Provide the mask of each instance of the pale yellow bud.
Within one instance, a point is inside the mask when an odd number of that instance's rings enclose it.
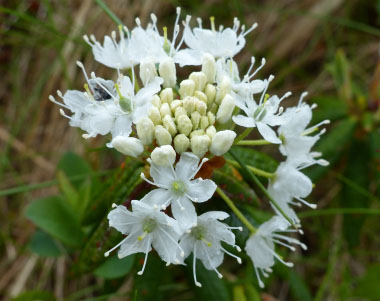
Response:
[[[160,98],[156,93],[154,96],[153,94],[152,100],[153,101],[151,101],[154,106],[158,108],[160,108],[162,103]]]
[[[127,155],[135,157],[139,156],[143,151],[144,147],[142,143],[139,139],[133,137],[117,136],[111,141],[112,146],[118,151],[125,155]]]
[[[204,90],[207,80],[207,79],[206,75],[202,72],[192,72],[189,77],[189,79],[193,80],[195,85],[194,88],[196,90],[200,91]]]
[[[193,129],[195,130],[198,129],[201,116],[199,113],[199,112],[196,111],[191,114],[191,120],[193,125]]]
[[[166,115],[172,116],[171,115],[172,113],[170,107],[168,103],[163,103],[160,108],[160,112],[162,120]]]
[[[206,104],[207,104],[207,97],[205,93],[201,91],[195,91],[194,93],[194,97],[198,98],[200,100]]]
[[[167,89],[163,89],[160,94],[161,102],[164,103],[165,103],[165,102],[170,104],[173,100],[173,92],[172,88],[165,88]]]
[[[214,102],[209,110],[209,111],[215,115],[216,115],[217,111],[218,111],[219,105],[218,105],[215,103]]]
[[[188,137],[187,138],[184,134],[180,134],[176,136],[175,135],[174,141],[174,145],[176,152],[180,154],[188,149],[190,145],[190,141]]]
[[[165,129],[162,125],[158,125],[156,126],[155,127],[155,137],[158,144],[158,145],[162,146],[163,145],[170,145],[172,142],[172,137],[166,128]]]
[[[164,126],[169,132],[172,136],[176,135],[177,132],[177,128],[172,117],[168,115],[165,115],[162,120]]]
[[[216,87],[214,85],[208,84],[207,85],[205,90],[205,94],[207,97],[207,104],[208,108],[212,108],[211,107],[214,102],[216,94]]]
[[[211,138],[213,138],[213,137],[216,133],[216,128],[213,126],[209,126],[206,130],[206,134]]]
[[[177,119],[177,126],[180,133],[185,135],[188,136],[192,130],[193,129],[193,125],[190,119],[187,115],[179,115]]]
[[[149,111],[148,117],[149,116],[150,120],[151,119],[155,126],[156,125],[162,124],[160,112],[158,108],[154,106],[152,106]]]
[[[164,81],[163,86],[165,88],[172,88],[175,86],[176,82],[176,70],[174,62],[172,58],[168,58],[159,64],[159,72]]]
[[[225,131],[220,131],[218,132],[213,136],[210,148],[210,152],[217,156],[220,156],[226,153],[231,147],[233,143],[236,136],[236,132],[229,130],[223,130]]]
[[[194,92],[195,84],[193,80],[187,79],[189,80],[183,80],[180,84],[179,92],[181,99],[183,99],[188,96],[192,96]]]
[[[209,125],[209,120],[207,116],[201,116],[200,124],[200,128],[205,130]]]
[[[190,114],[195,110],[195,102],[197,99],[191,96],[186,96],[183,100],[183,106],[189,115]]]
[[[208,112],[207,115],[209,120],[209,124],[212,125],[215,123],[215,116],[212,112]]]
[[[175,100],[174,100],[170,103],[170,107],[172,112],[175,113],[176,109],[181,106],[182,106],[182,101],[177,99]]]
[[[196,136],[201,136],[205,134],[205,131],[202,129],[198,129],[200,130],[195,130],[190,133],[190,138],[192,138]]]
[[[187,112],[183,106],[179,106],[181,107],[177,107],[175,110],[175,114],[174,112],[175,118],[177,120],[179,119],[177,118],[181,115],[186,115],[187,117]]]
[[[233,97],[229,94],[227,94],[223,99],[223,100],[219,108],[217,113],[216,118],[219,123],[223,124],[227,122],[231,119],[232,114],[235,107],[235,101]]]
[[[152,162],[157,165],[162,166],[169,166],[174,164],[176,157],[176,153],[172,146],[170,145],[162,145],[164,146],[157,147],[152,151],[151,156]]]
[[[137,123],[136,124],[136,128],[138,137],[142,142],[144,145],[148,145],[152,143],[153,142],[154,134],[154,125],[152,121],[152,120],[147,117],[142,117],[144,118],[139,119]]]
[[[146,58],[142,60],[140,64],[140,77],[142,82],[144,86],[148,83],[152,81],[156,76],[157,78],[157,72],[156,67],[152,59],[148,58]]]
[[[191,148],[192,152],[200,158],[202,158],[207,152],[211,141],[209,137],[207,135],[203,135],[201,136],[195,136],[191,138]]]
[[[202,63],[202,72],[206,75],[207,81],[208,83],[212,83],[215,81],[216,69],[215,57],[210,54],[204,54],[201,59]]]
[[[227,94],[231,92],[231,83],[230,79],[226,76],[224,76],[219,84],[218,89],[215,100],[217,104],[220,104],[223,99],[226,95]]]
[[[207,107],[207,106],[203,101],[199,101],[199,99],[196,103],[196,107],[195,105],[196,111],[200,113],[200,115],[206,115]]]

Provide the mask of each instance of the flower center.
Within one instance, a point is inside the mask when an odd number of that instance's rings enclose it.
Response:
[[[186,192],[186,187],[184,183],[181,181],[173,181],[172,186],[172,191],[178,194],[184,194],[185,190]]]
[[[196,226],[191,229],[191,233],[195,239],[203,241],[207,246],[211,247],[212,244],[204,238],[206,233],[206,231],[205,227],[201,226]]]
[[[115,84],[115,87],[119,97],[119,104],[122,111],[126,113],[130,113],[132,110],[132,103],[130,99],[122,95],[118,84]]]
[[[146,218],[143,223],[143,231],[147,233],[150,233],[156,228],[157,224],[156,220],[155,220],[151,218]]]
[[[264,106],[265,105],[259,105],[261,106],[257,107],[255,111],[254,110],[253,118],[257,121],[261,121],[265,116],[267,112]]]

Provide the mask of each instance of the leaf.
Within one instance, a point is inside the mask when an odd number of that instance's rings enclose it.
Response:
[[[371,157],[373,164],[371,164],[372,171],[373,171],[375,187],[377,196],[380,197],[380,137],[379,133],[373,131],[369,136],[370,141],[370,145]]]
[[[290,289],[292,294],[296,300],[305,301],[310,301],[312,300],[312,296],[310,291],[305,281],[296,273],[294,269],[290,269],[289,272],[289,279]]]
[[[57,257],[61,255],[62,255],[62,251],[60,250],[59,246],[55,240],[49,235],[45,232],[37,229],[33,236],[32,237],[29,243],[29,247],[30,251],[37,254],[42,257]]]
[[[92,170],[88,163],[81,157],[71,152],[66,152],[62,157],[59,162],[57,166],[57,169],[65,173],[68,178],[75,176],[90,174],[92,173]],[[72,180],[71,182],[74,187],[77,188],[82,184],[85,179],[78,179],[76,180]]]
[[[58,171],[57,175],[59,186],[59,187],[65,198],[72,207],[72,208],[77,209],[78,205],[79,198],[79,194],[78,193],[74,187],[70,182],[65,173],[61,171]]]
[[[34,290],[36,291],[27,291],[22,293],[18,296],[12,299],[12,301],[55,301],[56,299],[54,295],[50,292],[46,291],[40,291]]]
[[[318,105],[317,109],[313,110],[313,116],[311,124],[316,124],[324,120],[330,120],[331,122],[342,118],[348,115],[348,104],[335,96],[320,96],[312,99],[309,103],[314,103]]]
[[[356,288],[354,292],[354,296],[355,296],[363,298],[367,298],[371,300],[379,300],[380,292],[380,285],[379,287],[380,279],[380,264],[373,264],[372,266],[368,264],[368,268],[366,272],[363,277],[359,280]]]
[[[114,255],[106,260],[102,265],[97,268],[94,272],[95,275],[106,279],[112,279],[119,278],[128,274],[132,268],[133,265],[135,260],[135,256],[134,255],[130,255],[124,258],[120,259],[119,259],[117,255]]]
[[[237,285],[233,287],[233,301],[248,301],[244,291],[244,287],[241,285]]]
[[[54,196],[36,200],[27,206],[25,215],[39,227],[54,237],[55,237],[68,245],[74,247],[80,247],[85,239],[77,218],[67,204],[60,197]]]

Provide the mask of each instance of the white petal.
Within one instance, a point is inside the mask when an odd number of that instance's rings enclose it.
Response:
[[[221,211],[208,211],[210,212],[203,213],[203,214],[199,216],[199,219],[205,220],[210,219],[219,220],[223,220],[229,217],[229,214],[225,212]]]
[[[165,204],[167,205],[164,207],[168,207],[170,203],[170,199],[173,197],[173,193],[166,189],[158,188],[151,191],[147,194],[141,199],[141,202],[146,203],[152,206],[156,205],[160,207]]]
[[[273,129],[271,129],[267,124],[260,122],[256,122],[258,130],[262,136],[265,140],[272,143],[279,144],[281,143],[281,141],[276,135],[276,134]]]
[[[213,195],[217,187],[217,185],[211,180],[204,180],[196,179],[187,184],[187,193],[192,200],[192,201],[197,202],[204,202],[210,199]]]
[[[180,159],[176,165],[175,170],[177,177],[183,181],[187,181],[191,179],[194,175],[194,173],[197,169],[200,161],[198,157],[192,153],[188,152],[184,152],[186,153],[182,153]]]
[[[238,125],[248,128],[251,128],[256,126],[255,120],[253,118],[241,115],[234,115],[236,116],[232,116],[232,120]]]
[[[177,220],[179,224],[182,229],[188,229],[192,227],[197,221],[197,216],[194,205],[193,206],[192,202],[185,197],[175,200],[172,201],[172,205],[171,206],[173,217]]]

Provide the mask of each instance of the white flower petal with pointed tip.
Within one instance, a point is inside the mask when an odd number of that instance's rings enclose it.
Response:
[[[142,177],[149,183],[159,188],[148,193],[141,201],[152,205],[156,205],[165,208],[171,204],[172,212],[174,217],[179,223],[182,228],[187,229],[195,225],[197,221],[197,217],[194,206],[192,202],[204,202],[211,198],[216,189],[216,185],[212,180],[194,179],[197,173],[203,164],[208,159],[203,159],[199,165],[199,158],[192,153],[186,152],[181,154],[180,160],[176,165],[175,169],[169,161],[167,165],[156,165],[150,160],[151,167],[150,172],[154,182],[148,181],[142,173]]]
[[[261,279],[261,273],[264,277],[268,277],[268,273],[271,272],[271,268],[275,262],[275,258],[287,266],[292,267],[294,263],[286,262],[274,251],[275,243],[286,247],[295,252],[295,248],[289,244],[293,244],[300,245],[303,249],[307,250],[307,246],[297,240],[297,239],[288,237],[279,233],[286,232],[296,232],[296,230],[288,230],[289,224],[283,217],[275,216],[268,221],[262,224],[258,229],[246,242],[245,250],[252,261],[260,287],[264,287],[264,284]]]
[[[169,217],[158,209],[140,201],[132,200],[132,211],[127,210],[124,206],[116,206],[108,215],[109,225],[125,235],[128,236],[114,247],[105,253],[105,256],[120,246],[118,257],[122,258],[135,253],[145,253],[145,258],[142,270],[137,274],[142,275],[146,265],[148,254],[153,247],[158,253],[161,258],[168,264],[183,264],[184,252],[178,243],[178,240],[182,233],[177,223],[174,219]]]
[[[195,284],[200,287],[202,285],[197,281],[196,274],[196,259],[200,259],[204,265],[208,270],[214,270],[221,279],[222,275],[216,268],[223,262],[224,254],[225,253],[237,259],[240,264],[242,259],[224,249],[221,243],[222,241],[236,248],[240,251],[239,247],[235,245],[235,236],[230,229],[236,229],[243,230],[238,227],[230,227],[218,220],[223,220],[229,217],[227,213],[220,211],[210,211],[212,212],[207,212],[201,215],[197,219],[197,225],[185,232],[180,241],[180,245],[184,251],[186,259],[193,252],[193,275]]]

